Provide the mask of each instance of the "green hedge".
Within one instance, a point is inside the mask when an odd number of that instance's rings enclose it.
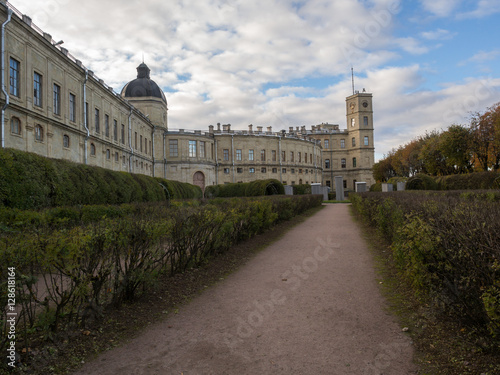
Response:
[[[400,193],[366,193],[352,195],[351,200],[354,208],[392,244],[393,257],[402,277],[412,285],[417,295],[423,296],[464,324],[473,326],[480,330],[488,330],[492,337],[500,338],[500,208],[500,193],[488,191],[474,192],[470,191],[436,192],[408,192]]]
[[[477,172],[466,174],[460,174],[445,176],[430,176],[423,174],[418,174],[415,176],[408,179],[406,189],[409,190],[467,190],[490,189],[496,189],[500,188],[500,173],[495,171],[491,171],[487,172]]]
[[[16,301],[22,311],[18,317],[19,341],[33,343],[41,337],[55,338],[54,332],[68,328],[79,330],[87,326],[90,318],[97,321],[104,318],[107,306],[135,298],[154,283],[162,274],[172,275],[203,264],[213,257],[228,250],[234,244],[272,227],[281,220],[286,220],[322,203],[321,196],[291,197],[282,196],[201,200],[170,204],[164,202],[132,204],[117,206],[89,206],[65,208],[61,207],[38,211],[23,211],[14,209],[0,208],[0,265],[0,288],[7,291],[7,267],[16,267]],[[8,327],[4,316],[0,316],[0,335],[6,339]],[[7,306],[8,293],[0,293],[0,305]],[[5,352],[6,340],[0,340],[0,349]],[[23,363],[29,366],[30,356],[23,357]],[[48,354],[41,350],[37,360]]]
[[[143,175],[124,172],[117,172],[102,168],[75,163],[63,160],[50,159],[34,154],[12,149],[1,149],[0,154],[0,207],[5,207],[23,209],[38,209],[46,207],[103,204],[117,204],[133,202],[162,201],[169,197],[158,181],[151,177]],[[172,181],[160,180],[170,190],[170,199],[197,198],[201,197],[201,188],[190,185]]]
[[[280,195],[284,194],[284,187],[282,183],[275,179],[268,179],[266,180],[257,180],[247,183],[231,183],[220,185],[209,186],[205,188],[205,197],[209,198],[224,197],[243,197],[271,195]]]
[[[309,184],[301,184],[297,185],[293,185],[293,193],[294,195],[298,195],[311,194],[311,185]]]

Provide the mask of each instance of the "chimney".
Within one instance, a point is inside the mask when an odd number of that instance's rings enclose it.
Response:
[[[45,32],[44,31],[43,36],[46,40],[50,42],[52,41],[52,37],[51,34]]]
[[[267,129],[267,130],[270,134],[272,131],[272,126],[268,126]]]
[[[227,129],[229,133],[231,130],[231,124],[227,124]]]
[[[214,126],[213,125],[209,125],[208,129],[209,127],[209,134],[213,134],[214,132]]]
[[[221,128],[220,130],[220,125],[222,124],[218,123],[217,124],[217,132],[218,130],[220,133]]]
[[[25,15],[23,15],[22,18],[25,23],[30,26],[32,25],[32,20],[29,16]]]
[[[257,126],[257,131],[258,133],[262,133],[262,131],[263,127],[261,126]]]
[[[289,127],[289,133],[293,133],[293,127]]]
[[[249,133],[253,133],[253,126],[251,123],[249,126],[248,124],[248,129]]]

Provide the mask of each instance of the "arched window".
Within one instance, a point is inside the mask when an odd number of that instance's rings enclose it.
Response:
[[[91,142],[90,149],[90,154],[93,156],[97,155],[96,154],[96,148],[94,144],[92,143]]]
[[[68,148],[70,147],[70,140],[69,136],[65,134],[64,136],[63,134],[63,147]]]
[[[12,117],[11,120],[11,133],[14,134],[20,135],[21,133],[21,123],[18,117]]]
[[[35,126],[35,140],[38,141],[42,142],[43,140],[43,127],[39,124]]]

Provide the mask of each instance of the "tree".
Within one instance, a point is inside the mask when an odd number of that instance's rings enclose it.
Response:
[[[442,133],[440,137],[440,147],[442,155],[445,157],[447,166],[453,169],[454,173],[467,173],[473,171],[474,153],[472,149],[473,143],[473,134],[470,128],[459,125],[451,125],[448,130]]]
[[[470,125],[473,136],[473,149],[481,169],[486,171],[491,167],[497,171],[500,167],[500,102],[491,107],[484,114],[476,113],[472,115]]]

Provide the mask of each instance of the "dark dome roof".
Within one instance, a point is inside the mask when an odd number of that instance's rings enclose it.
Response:
[[[138,73],[137,78],[126,84],[122,90],[121,95],[126,98],[141,97],[154,97],[162,99],[165,103],[167,102],[165,96],[163,92],[160,88],[154,81],[150,79],[150,70],[146,64],[142,63],[136,68]]]

